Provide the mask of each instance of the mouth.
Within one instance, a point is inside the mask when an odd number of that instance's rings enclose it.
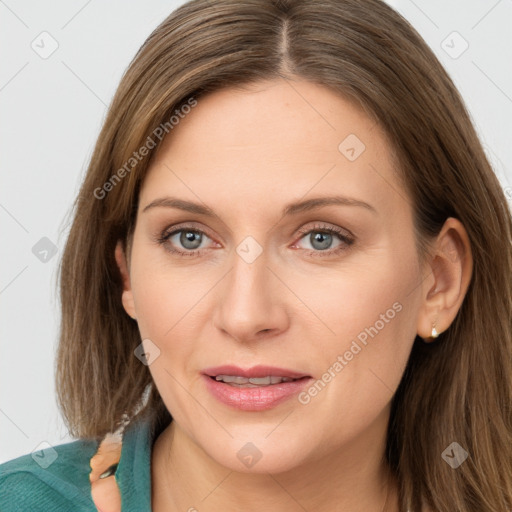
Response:
[[[257,387],[264,387],[285,382],[292,382],[301,379],[292,379],[287,377],[277,376],[272,376],[248,378],[240,376],[226,375],[219,375],[215,376],[211,376],[210,378],[235,387],[242,387],[246,388]]]
[[[203,370],[202,374],[208,391],[219,401],[226,405],[245,411],[259,411],[272,408],[300,392],[313,378],[309,375],[288,369],[266,366],[256,366],[248,369],[244,369],[234,366],[222,366]]]

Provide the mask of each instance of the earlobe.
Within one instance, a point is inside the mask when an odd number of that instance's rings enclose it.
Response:
[[[119,240],[116,245],[115,252],[115,258],[122,278],[123,286],[122,296],[121,298],[124,309],[131,318],[136,319],[136,315],[134,302],[127,260],[126,257],[121,240]]]
[[[430,274],[423,281],[422,297],[423,303],[419,313],[417,331],[419,336],[428,342],[434,340],[440,334],[447,330],[455,318],[461,306],[470,283],[473,266],[470,241],[465,228],[459,220],[454,218],[448,218],[435,241],[427,270]]]

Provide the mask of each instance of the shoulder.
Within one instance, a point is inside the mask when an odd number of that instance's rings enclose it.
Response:
[[[0,507],[2,512],[21,511],[70,511],[96,511],[90,492],[89,474],[91,470],[89,463],[97,448],[98,442],[91,440],[78,440],[69,443],[48,447],[42,450],[21,456],[0,465]]]

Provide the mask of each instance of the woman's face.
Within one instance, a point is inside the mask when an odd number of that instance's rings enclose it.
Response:
[[[218,463],[238,471],[275,472],[290,469],[367,441],[383,443],[390,402],[402,376],[416,334],[421,300],[421,271],[415,244],[411,204],[391,161],[390,148],[381,129],[358,108],[327,89],[304,81],[278,81],[261,82],[246,90],[226,89],[204,96],[167,136],[142,186],[130,262],[130,281],[122,297],[126,310],[137,319],[151,374],[164,402],[181,432]],[[256,375],[303,379],[274,383],[240,379],[246,369]],[[218,381],[205,374],[238,377],[239,386]]]

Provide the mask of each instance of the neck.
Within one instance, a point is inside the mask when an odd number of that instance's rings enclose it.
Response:
[[[173,421],[169,425],[155,441],[152,454],[152,511],[170,511],[211,512],[220,510],[254,512],[262,510],[278,510],[282,512],[294,512],[308,510],[323,512],[335,510],[350,512],[362,510],[369,512],[398,512],[397,482],[384,461],[386,422],[379,420],[357,439],[352,440],[351,444],[320,458],[305,460],[290,470],[278,473],[245,473],[232,470],[217,463]]]

